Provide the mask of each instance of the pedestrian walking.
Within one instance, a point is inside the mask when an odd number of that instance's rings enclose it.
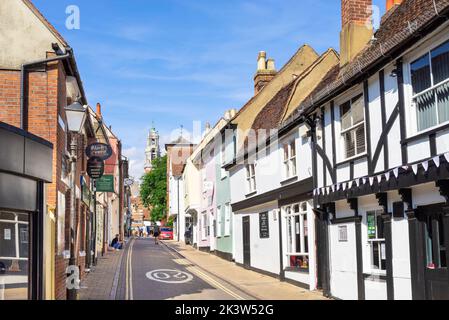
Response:
[[[158,238],[160,234],[160,231],[159,226],[156,225],[154,228],[154,235],[155,243],[156,245],[160,244],[158,242]]]

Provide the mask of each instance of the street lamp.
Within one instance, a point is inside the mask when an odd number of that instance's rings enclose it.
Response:
[[[76,170],[77,154],[77,134],[81,133],[86,117],[86,113],[87,107],[78,102],[75,102],[65,108],[68,130],[71,134],[70,154],[71,170],[71,178],[70,225],[70,254],[69,267],[67,271],[67,300],[78,300],[79,271],[76,265],[75,241],[76,241],[75,217],[76,213],[75,202]],[[74,274],[76,276],[75,283],[72,283],[72,278]]]

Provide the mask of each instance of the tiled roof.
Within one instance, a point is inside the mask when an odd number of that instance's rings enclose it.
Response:
[[[370,42],[360,54],[350,63],[342,68],[336,68],[319,86],[322,90],[315,90],[313,94],[308,97],[292,116],[285,121],[283,125],[286,126],[297,119],[302,114],[303,110],[318,107],[320,107],[314,104],[318,102],[323,103],[329,97],[349,84],[368,70],[376,63],[386,57],[395,58],[390,55],[405,43],[418,35],[420,30],[424,28],[443,12],[449,10],[449,0],[404,0],[388,17],[383,20],[381,25],[375,34],[375,41]]]

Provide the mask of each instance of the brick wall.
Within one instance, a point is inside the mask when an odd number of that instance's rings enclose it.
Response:
[[[341,0],[342,5],[342,24],[343,26],[347,24],[352,22],[358,24],[365,24],[370,18],[372,14],[371,12],[372,0]]]

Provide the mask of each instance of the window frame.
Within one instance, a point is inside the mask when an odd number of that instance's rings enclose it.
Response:
[[[284,258],[288,258],[286,263],[290,265],[292,257],[301,257],[307,259],[307,266],[299,268],[297,267],[287,267],[287,268],[299,271],[309,272],[310,264],[310,259],[311,249],[308,243],[310,239],[309,222],[309,218],[308,214],[310,205],[307,201],[302,201],[304,202],[295,203],[284,206],[281,209],[284,227],[285,227],[285,247]],[[299,220],[300,252],[294,252],[293,248],[297,246],[296,240],[297,230],[296,232],[297,224],[296,219],[299,215]],[[298,211],[295,213],[295,206],[298,206]],[[307,251],[306,248],[306,236],[307,238]],[[305,204],[305,210],[302,208]]]
[[[382,261],[385,260],[385,264],[387,259],[382,259],[382,253],[386,254],[386,240],[384,235],[384,238],[379,238],[378,221],[379,217],[381,217],[384,213],[382,209],[372,209],[366,211],[366,230],[369,258],[369,263],[368,265],[370,274],[375,274],[386,275],[386,265],[385,265],[385,269],[382,269]],[[368,219],[368,215],[374,213],[375,217],[376,234],[375,238],[369,238]],[[378,259],[379,269],[375,268],[374,259],[374,245],[377,245],[378,249]],[[384,249],[382,251],[382,244]]]
[[[218,206],[217,207],[217,231],[216,236],[217,238],[221,238],[223,236],[222,231],[222,206],[220,205]]]
[[[292,178],[297,177],[298,173],[297,166],[297,152],[296,139],[290,139],[292,140],[285,141],[282,145],[282,153],[283,169],[283,173],[284,179],[288,179]],[[292,151],[292,150],[294,150],[294,155]],[[287,155],[286,152],[286,147],[287,149]]]
[[[414,55],[407,64],[409,80],[410,90],[410,103],[412,111],[412,114],[414,114],[413,120],[414,128],[414,133],[419,134],[432,130],[445,125],[449,124],[449,120],[441,122],[439,118],[438,99],[437,89],[449,83],[449,77],[435,84],[434,74],[433,70],[432,53],[434,51],[440,47],[449,44],[449,39],[440,42],[436,45],[432,46],[428,49],[422,50]],[[418,120],[419,122],[418,113],[418,104],[416,101],[416,99],[432,91],[435,99],[436,124],[427,128],[419,130]],[[414,93],[412,78],[412,64],[425,57],[427,57],[430,75],[430,87],[418,93]]]
[[[254,163],[252,164],[247,164],[245,167],[246,178],[246,182],[247,194],[249,194],[253,193],[257,191],[256,176],[256,164]],[[253,172],[251,174],[251,168],[253,168]]]
[[[368,133],[366,129],[365,107],[364,102],[365,97],[364,93],[359,90],[355,90],[347,94],[342,101],[338,106],[339,116],[339,120],[340,142],[340,161],[347,161],[353,158],[359,157],[367,153],[367,137]],[[347,128],[343,129],[342,119],[343,117],[341,110],[344,105],[348,103],[350,104],[350,108],[349,112],[352,112],[353,108],[353,103],[359,99],[363,100],[362,101],[362,108],[363,120],[355,124],[351,113],[351,125]],[[354,155],[349,157],[347,154],[346,133],[353,133],[354,137]],[[356,136],[357,130],[363,126],[364,133],[364,150],[360,152],[357,152],[358,148]]]

